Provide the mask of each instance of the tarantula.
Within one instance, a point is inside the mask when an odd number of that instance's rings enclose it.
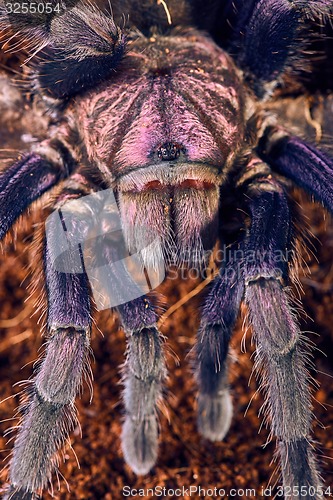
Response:
[[[328,18],[332,13],[332,1],[253,0],[113,1],[111,13],[85,1],[59,3],[52,0],[50,9],[32,10],[33,2],[1,4],[0,21],[6,47],[10,46],[9,30],[16,35],[14,49],[23,48],[29,55],[22,75],[27,104],[49,136],[33,144],[11,165],[6,165],[0,175],[0,238],[4,237],[22,213],[51,189],[51,207],[57,210],[63,223],[66,209],[72,217],[63,224],[68,241],[85,242],[90,235],[89,206],[72,202],[104,190],[113,190],[127,248],[132,256],[148,245],[141,226],[158,236],[159,245],[141,254],[145,269],[154,268],[162,255],[166,266],[176,263],[200,267],[208,265],[209,249],[228,248],[205,299],[195,351],[198,391],[198,425],[202,434],[213,441],[224,439],[233,416],[228,384],[227,348],[241,302],[245,301],[256,344],[256,368],[260,371],[266,400],[265,407],[280,458],[284,487],[290,487],[292,498],[322,498],[323,490],[310,435],[311,413],[307,349],[289,298],[289,287],[295,256],[295,213],[288,193],[293,182],[333,211],[333,161],[328,155],[294,134],[293,125],[285,126],[277,118],[284,113],[272,105],[283,86],[283,77],[301,58],[311,22]],[[57,464],[57,454],[76,422],[74,402],[87,368],[91,322],[91,282],[80,244],[66,254],[71,266],[59,269],[54,251],[61,230],[51,220],[42,247],[48,309],[46,353],[27,389],[10,466],[10,487],[5,498],[35,498],[48,483]],[[158,420],[157,409],[166,373],[162,338],[157,328],[158,310],[153,295],[146,293],[126,302],[119,300],[117,308],[129,345],[124,370],[124,402],[126,414],[122,436],[124,458],[136,474],[146,474],[157,461]],[[105,237],[100,251],[103,262],[112,269],[120,251],[112,246],[112,237]],[[109,203],[102,203],[99,221],[105,234],[114,232]],[[112,287],[123,286],[113,271],[108,276]],[[1,76],[5,99],[11,92],[6,76]],[[306,125],[294,124],[305,135]]]

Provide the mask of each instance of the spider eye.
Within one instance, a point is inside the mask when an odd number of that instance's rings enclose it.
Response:
[[[60,16],[53,18],[48,34],[49,42],[39,53],[34,65],[37,72],[37,84],[41,91],[51,97],[59,99],[67,98],[92,87],[109,77],[121,59],[124,51],[125,39],[120,29],[114,22],[113,18],[100,10],[94,4],[79,2],[77,5]]]
[[[177,159],[184,150],[179,144],[175,144],[170,142],[167,142],[160,146],[157,152],[158,158],[162,160],[163,161],[169,161]]]

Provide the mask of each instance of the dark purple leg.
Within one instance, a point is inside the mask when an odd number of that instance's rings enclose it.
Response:
[[[223,22],[228,21],[231,44],[229,48],[245,71],[251,85],[259,97],[263,97],[271,88],[288,63],[291,55],[296,51],[307,16],[320,13],[328,14],[332,6],[330,0],[309,1],[269,0],[228,0],[222,3],[219,15]]]
[[[243,2],[237,17],[237,23],[235,27],[236,38],[234,42],[235,50],[239,50],[238,60],[240,65],[245,69],[251,84],[260,98],[266,93],[265,84],[270,84],[277,79],[286,66],[291,49],[295,46],[297,31],[299,26],[300,14],[293,8],[288,0],[259,0],[255,1]]]
[[[25,156],[3,172],[0,173],[0,241],[17,219],[28,207],[31,203],[39,198],[47,191],[54,186],[62,179],[70,175],[74,167],[74,162],[69,153],[58,141],[54,141],[54,144],[44,147],[49,156],[32,153]]]
[[[11,487],[5,498],[16,500],[31,497],[47,486],[51,481],[53,471],[58,467],[58,452],[77,423],[74,401],[80,389],[83,374],[89,375],[88,359],[91,322],[89,291],[89,284],[85,273],[75,274],[58,272],[53,266],[52,249],[52,239],[45,244],[45,273],[49,311],[47,321],[48,340],[45,354],[28,389],[21,409],[23,414],[14,447],[9,474]],[[69,266],[72,255],[67,255]],[[54,234],[54,239],[58,238],[59,234]]]
[[[229,392],[227,362],[228,347],[233,327],[237,317],[244,289],[244,285],[242,273],[242,261],[244,249],[241,245],[239,248],[233,247],[226,249],[225,264],[214,281],[204,304],[195,350],[197,371],[196,376],[199,390],[198,399],[198,428],[203,435],[213,441],[222,440],[229,429],[232,416],[232,404]]]
[[[166,372],[163,349],[163,341],[161,335],[156,326],[157,318],[154,306],[148,298],[144,296],[118,307],[121,319],[127,338],[127,358],[124,367],[124,401],[126,413],[122,436],[122,446],[125,459],[136,474],[146,474],[154,465],[157,459],[158,447],[157,441],[158,435],[157,405],[161,397],[162,385]]]
[[[271,166],[275,170],[286,177],[291,179],[310,194],[314,196],[316,200],[324,204],[326,208],[333,212],[333,159],[309,144],[297,137],[289,136],[283,130],[273,129],[269,129],[266,136],[262,139],[261,150],[260,152]]]
[[[197,379],[199,387],[198,408],[199,412],[198,418],[199,428],[203,435],[214,441],[223,439],[231,423],[232,407],[228,387],[228,374],[226,369],[228,346],[233,327],[238,314],[240,304],[244,291],[244,277],[247,281],[249,276],[266,276],[271,277],[273,269],[277,278],[282,279],[287,277],[287,256],[283,252],[275,254],[279,249],[289,248],[289,233],[281,231],[281,225],[285,223],[284,218],[289,213],[285,198],[274,192],[275,188],[273,183],[271,191],[261,193],[262,208],[258,207],[258,211],[254,213],[254,220],[247,238],[238,248],[233,247],[225,251],[226,265],[215,280],[206,300],[203,309],[201,324],[199,329],[196,347],[197,364],[199,368],[197,375]],[[264,176],[268,169],[264,164],[262,170]],[[274,259],[279,258],[279,264],[276,269]],[[246,276],[244,276],[244,265],[246,270]],[[287,216],[287,229],[289,228]]]
[[[276,436],[282,471],[284,487],[291,487],[291,498],[320,498],[319,493],[311,496],[310,486],[316,489],[322,485],[317,470],[310,437],[311,413],[311,400],[309,386],[309,375],[306,366],[309,354],[304,343],[295,314],[292,310],[286,288],[288,255],[290,247],[290,218],[287,200],[282,188],[274,180],[263,178],[253,182],[248,188],[247,195],[249,197],[248,208],[251,218],[251,224],[247,239],[244,275],[246,285],[245,300],[248,307],[250,322],[253,328],[257,348],[256,353],[255,367],[262,376],[261,386],[267,398],[264,406],[266,419],[271,423],[272,435]],[[300,494],[295,494],[298,487]],[[250,255],[255,258],[249,259]]]

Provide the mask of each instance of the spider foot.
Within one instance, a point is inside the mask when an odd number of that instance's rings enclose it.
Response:
[[[122,448],[125,459],[135,473],[139,475],[146,475],[154,465],[157,459],[158,449],[158,445],[157,441],[158,435],[158,429],[157,420],[155,415],[149,415],[140,420],[137,420],[130,417],[127,417],[123,426],[122,441]]]
[[[198,428],[203,436],[212,441],[222,441],[230,428],[233,412],[232,400],[229,391],[226,389],[219,392],[217,396],[212,396],[208,394],[200,394],[198,398]]]

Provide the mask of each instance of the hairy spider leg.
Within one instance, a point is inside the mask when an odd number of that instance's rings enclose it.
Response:
[[[285,286],[287,275],[288,251],[290,247],[290,216],[287,198],[282,187],[271,178],[257,178],[247,188],[248,205],[251,221],[247,239],[246,251],[248,255],[257,256],[255,260],[246,258],[244,263],[245,301],[248,307],[249,321],[253,328],[256,349],[255,368],[262,378],[261,386],[267,398],[263,408],[267,418],[271,424],[271,433],[277,437],[277,446],[280,457],[284,487],[296,487],[307,487],[307,499],[320,497],[318,490],[315,497],[310,495],[309,486],[316,488],[321,487],[321,479],[318,473],[311,440],[309,436],[311,424],[311,398],[307,366],[311,365],[309,353],[302,335]],[[293,493],[293,498],[299,498],[298,494]]]
[[[26,155],[4,171],[0,173],[0,240],[5,236],[19,216],[36,200],[46,192],[72,173],[74,166],[74,161],[65,146],[58,139],[40,144],[39,149],[41,153],[36,152]]]
[[[88,356],[91,325],[90,298],[90,290],[86,274],[58,272],[53,265],[52,242],[46,241],[44,251],[44,260],[48,305],[47,330],[48,334],[45,355],[36,368],[35,378],[28,387],[21,409],[23,414],[15,442],[9,473],[11,487],[5,499],[20,499],[26,492],[34,493],[47,486],[51,481],[52,472],[58,464],[57,453],[78,423],[74,404],[75,398],[80,389],[83,375],[89,376]],[[75,260],[75,256],[68,253],[68,260]],[[72,230],[78,231],[79,227],[73,227]],[[53,238],[59,238],[54,231]]]
[[[57,100],[66,99],[78,93],[83,89],[92,88],[111,75],[123,56],[125,44],[125,38],[120,28],[115,24],[111,13],[102,10],[92,2],[71,0],[72,5],[67,7],[58,15],[54,12],[48,14],[44,12],[38,24],[35,13],[27,12],[24,16],[8,14],[0,4],[0,36],[2,31],[7,32],[9,25],[13,31],[18,31],[23,39],[22,46],[29,47],[31,52],[36,52],[36,58],[32,58],[31,65],[36,71],[35,85],[50,98]],[[67,64],[70,58],[72,64]]]
[[[237,247],[232,245],[227,251],[227,262],[213,282],[202,309],[201,321],[197,336],[195,349],[197,370],[196,375],[198,386],[198,429],[207,438],[213,441],[222,440],[228,431],[231,423],[232,415],[232,403],[229,391],[227,360],[229,343],[233,328],[238,315],[240,305],[244,290],[244,283],[241,268],[241,260],[237,260],[237,254],[243,255],[244,250],[242,243]]]
[[[299,13],[293,8],[288,0],[261,0],[257,1],[243,2],[237,21],[237,28],[236,33],[244,33],[244,36],[238,36],[234,44],[240,44],[241,49],[238,58],[238,62],[246,71],[250,76],[251,83],[258,96],[261,97],[265,94],[265,84],[269,84],[276,79],[279,74],[283,71],[291,48],[295,41],[295,37],[299,23]]]
[[[163,339],[156,326],[157,318],[154,305],[145,295],[118,307],[122,324],[126,333],[127,341],[127,356],[123,371],[123,376],[125,388],[124,393],[124,400],[126,415],[122,435],[122,447],[125,459],[136,474],[146,474],[156,462],[158,450],[158,433],[157,406],[162,394],[162,385],[166,375],[166,371],[163,348]]]
[[[321,151],[297,137],[291,136],[287,132],[282,129],[270,127],[266,132],[261,141],[259,153],[267,160],[274,170],[290,179],[309,193],[318,201],[322,203],[327,209],[333,212],[333,160]]]
[[[135,473],[140,474],[146,474],[156,462],[158,450],[158,432],[157,405],[161,397],[163,381],[166,375],[166,370],[163,349],[163,339],[157,328],[157,322],[158,318],[155,305],[143,292],[139,282],[130,273],[121,255],[122,247],[109,240],[106,235],[105,242],[99,242],[99,247],[93,252],[99,261],[108,264],[100,268],[102,272],[95,271],[94,277],[98,280],[100,288],[100,294],[105,294],[116,299],[117,307],[122,325],[126,334],[127,342],[126,360],[123,367],[123,375],[124,391],[123,395],[126,414],[122,434],[122,447],[125,459]],[[129,301],[129,292],[134,293],[137,298]],[[103,221],[103,226],[107,228],[107,221]]]
[[[259,98],[262,98],[276,86],[279,77],[291,60],[299,51],[299,36],[304,28],[304,23],[300,22],[315,13],[323,15],[332,14],[332,0],[310,0],[306,2],[302,0],[229,0],[221,5],[219,14],[222,24],[226,18],[232,28],[228,50],[232,53],[240,66],[244,69],[248,82]]]

